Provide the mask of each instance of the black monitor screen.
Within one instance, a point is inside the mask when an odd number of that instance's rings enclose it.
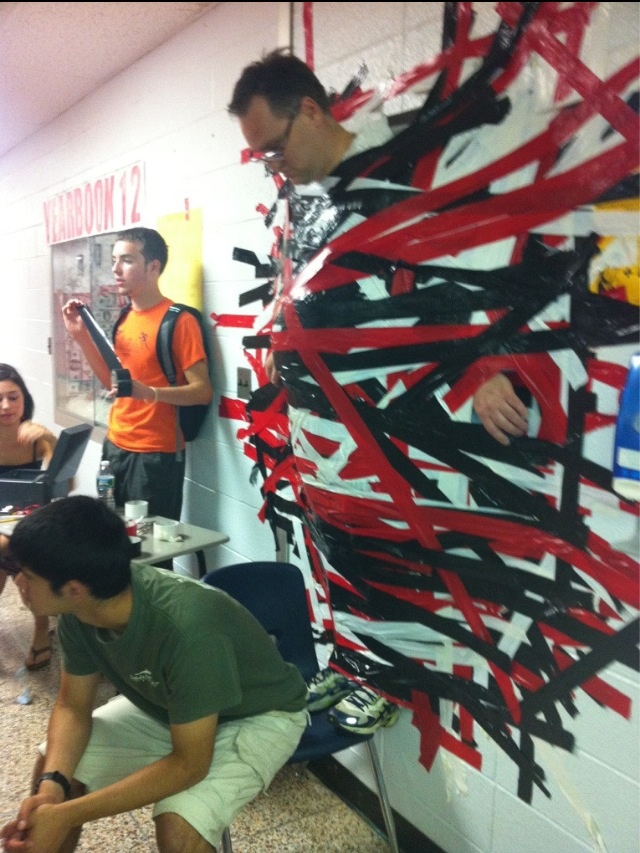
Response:
[[[93,427],[88,424],[81,424],[63,430],[58,437],[55,449],[46,473],[49,481],[58,481],[71,479],[76,474],[84,452],[89,440]]]

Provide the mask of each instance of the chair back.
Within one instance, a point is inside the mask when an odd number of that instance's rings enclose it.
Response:
[[[306,590],[301,570],[292,564],[274,561],[235,564],[207,572],[202,581],[224,591],[243,605],[252,613],[273,638],[283,658],[297,666],[306,682],[319,670],[315,647]]]

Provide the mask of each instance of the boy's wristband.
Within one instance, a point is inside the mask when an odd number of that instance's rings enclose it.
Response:
[[[43,781],[54,781],[62,787],[66,799],[69,799],[71,795],[71,787],[69,782],[65,776],[58,771],[44,772],[37,781],[34,787],[33,793],[34,795],[38,793],[40,786]]]

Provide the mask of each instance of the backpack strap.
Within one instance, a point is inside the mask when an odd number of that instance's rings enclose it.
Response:
[[[172,386],[176,384],[176,370],[173,358],[172,349],[172,342],[175,328],[178,317],[181,312],[186,307],[179,303],[175,303],[168,308],[162,319],[158,332],[156,344],[156,352],[159,363],[169,382]]]
[[[179,315],[186,311],[190,313],[197,319],[202,329],[202,317],[199,311],[191,306],[180,303],[174,303],[167,310],[161,322],[158,332],[156,343],[156,354],[161,367],[171,386],[176,386],[176,370],[173,355],[172,344],[174,332]],[[179,447],[179,436],[181,425],[181,410],[178,406],[177,411],[176,434],[176,446]],[[177,449],[177,459],[181,459],[181,451]]]
[[[172,340],[178,316],[182,310],[190,310],[193,314],[196,310],[176,302],[168,308],[162,319],[158,332],[156,344],[156,353],[161,367],[170,385],[176,385],[176,371],[172,351]],[[131,309],[131,304],[127,303],[121,310],[114,324],[112,333],[114,344],[117,331]]]

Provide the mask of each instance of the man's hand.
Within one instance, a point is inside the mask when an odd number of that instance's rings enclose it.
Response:
[[[64,817],[64,808],[48,803],[40,806],[35,810],[31,812],[27,832],[29,853],[54,853],[59,850],[69,833],[73,828]]]
[[[473,406],[482,424],[490,435],[503,445],[508,446],[512,437],[518,437],[526,434],[528,429],[528,415],[527,408],[517,395],[510,380],[504,374],[498,374],[480,386],[473,399]]]
[[[22,851],[27,849],[27,833],[25,829],[20,827],[25,823],[16,818],[4,825],[0,831],[0,837],[2,840],[4,851]]]
[[[3,826],[0,832],[4,850],[8,853],[19,853],[24,850],[33,853],[55,853],[59,848],[72,828],[62,818],[54,800],[42,794],[37,794],[23,800],[17,817]]]
[[[109,398],[114,396],[110,369],[93,339],[78,309],[85,305],[81,300],[72,298],[63,305],[61,311],[65,327],[70,336],[80,347],[84,355],[103,387],[109,391]]]
[[[79,339],[82,335],[87,333],[86,327],[82,318],[78,310],[84,304],[81,300],[75,299],[71,299],[66,302],[62,308],[62,315],[64,324],[70,336],[75,340]]]

